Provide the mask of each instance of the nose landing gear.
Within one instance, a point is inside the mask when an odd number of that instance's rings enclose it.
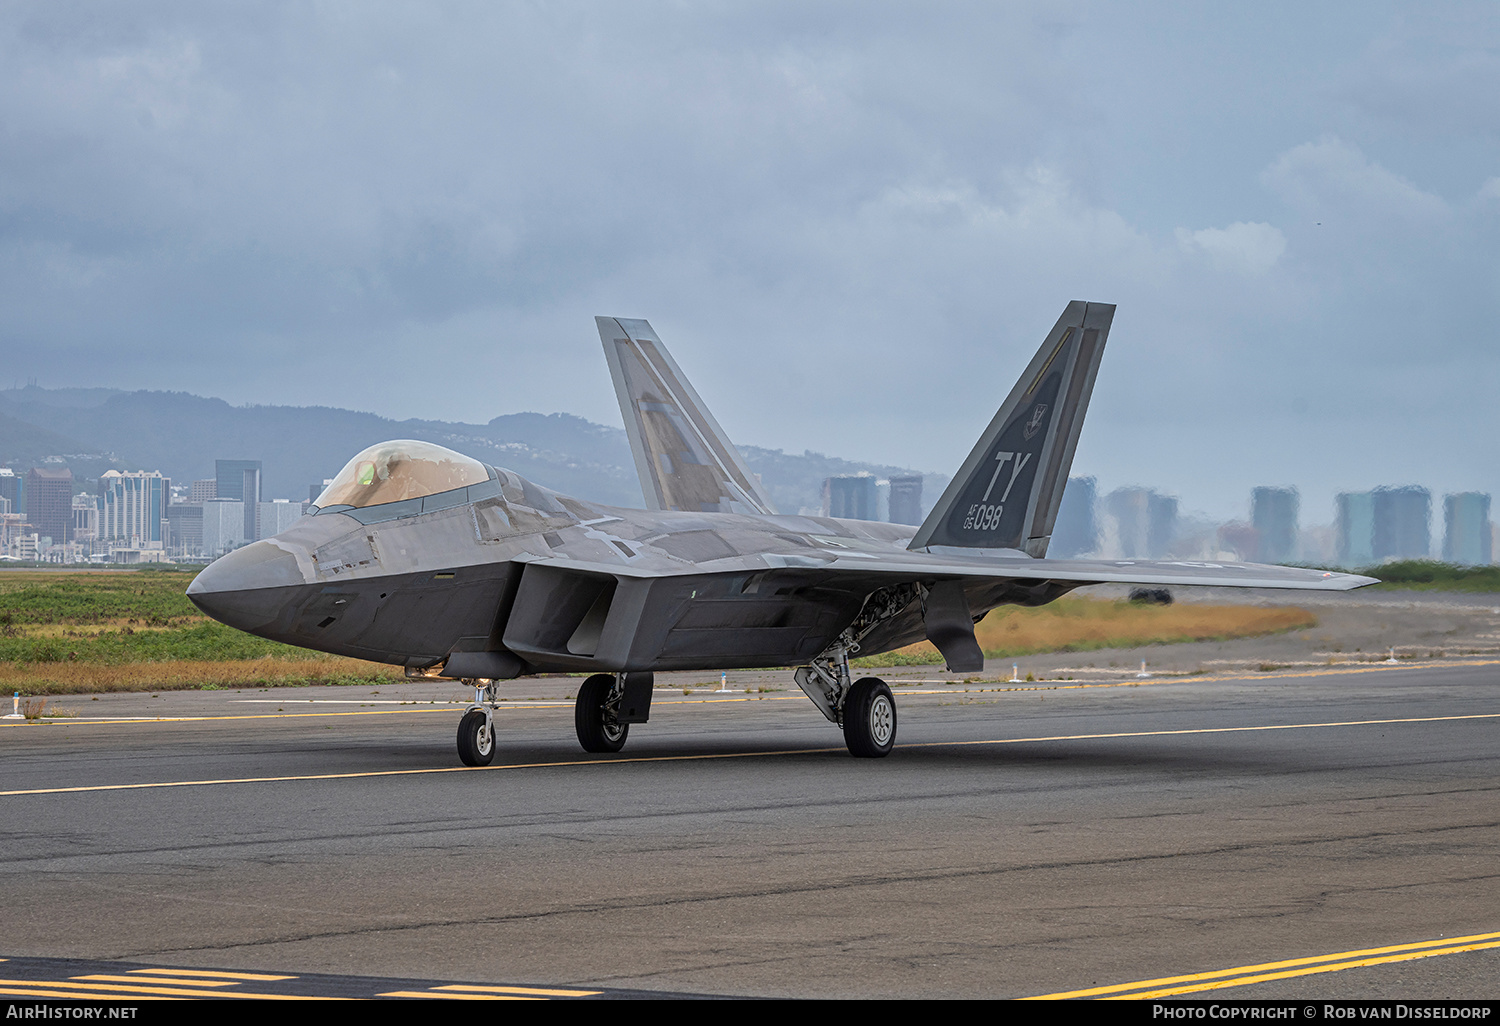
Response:
[[[495,681],[468,681],[475,689],[475,700],[460,721],[457,734],[457,747],[460,760],[464,765],[473,767],[489,765],[493,759],[495,751],[495,740],[493,710],[496,706]]]

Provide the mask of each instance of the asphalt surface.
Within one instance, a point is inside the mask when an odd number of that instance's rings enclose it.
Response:
[[[45,724],[0,723],[0,955],[53,972],[59,981],[92,974],[50,957],[329,980],[354,976],[401,982],[635,993],[825,997],[1012,997],[1094,990],[1210,997],[1497,998],[1500,973],[1500,660],[1472,657],[1190,676],[968,686],[920,669],[884,672],[898,684],[898,749],[886,760],[854,760],[805,697],[788,685],[785,673],[730,674],[731,694],[711,694],[718,675],[660,675],[650,724],[636,727],[620,756],[584,756],[573,737],[570,678],[524,682],[500,710],[500,751],[491,768],[461,770],[453,748],[460,705],[400,705],[401,700],[465,700],[463,688],[437,685],[60,698],[77,716]]]

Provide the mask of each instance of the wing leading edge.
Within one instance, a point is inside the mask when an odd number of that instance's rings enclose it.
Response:
[[[775,514],[774,508],[759,483],[646,320],[595,317],[648,508],[673,511]]]

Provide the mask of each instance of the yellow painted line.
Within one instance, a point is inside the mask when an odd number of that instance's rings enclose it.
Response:
[[[1111,1000],[1156,998],[1188,993],[1242,986],[1269,981],[1419,959],[1443,955],[1500,947],[1500,941],[1490,943],[1435,949],[1326,965],[1303,969],[1236,978],[1217,982],[1121,995],[1106,999]]]
[[[9,790],[0,792],[0,797],[152,789],[216,785],[351,779],[516,770],[738,759],[841,752],[845,746],[682,755],[565,760],[549,762],[467,767],[462,766],[415,769],[134,783]],[[1436,722],[1454,722],[1500,718],[1500,713],[1478,714],[1208,728],[1043,736],[983,740],[918,742],[899,746],[906,749],[999,745],[1144,737],[1155,737]]]
[[[153,974],[157,975],[217,978],[232,980],[267,981],[277,981],[297,979],[296,975],[279,975],[187,969],[159,968],[145,968],[129,971],[133,974]]]
[[[49,985],[41,982],[35,988],[23,989],[0,986],[0,995],[21,997],[44,998],[56,998],[78,1001],[84,996],[75,991],[42,989]],[[132,993],[115,993],[105,992],[87,994],[88,998],[98,1000],[138,1000],[141,995]],[[180,998],[158,995],[156,1000],[179,1000]],[[223,996],[206,994],[202,996]]]
[[[427,707],[405,709],[290,713],[277,713],[218,715],[103,718],[48,718],[44,722],[48,724],[81,725],[102,725],[176,723],[233,720],[269,720],[291,718],[387,715],[394,715],[406,713],[442,713],[451,714],[457,707],[450,706],[437,708]],[[12,723],[11,726],[26,726],[22,723]]]
[[[100,974],[91,974],[71,977],[72,980],[121,982],[137,984],[144,982],[141,976]],[[236,986],[238,981],[220,980],[212,980],[196,978],[174,978],[168,981],[162,981],[187,986],[212,987],[221,987]]]
[[[1480,660],[1444,659],[1429,661],[1403,661],[1396,665],[1381,663],[1361,663],[1339,664],[1312,669],[1287,672],[1269,671],[1218,676],[1213,675],[1175,676],[1164,679],[1178,681],[1249,680],[1291,679],[1324,676],[1390,672],[1411,669],[1469,668],[1500,665],[1500,659]]]
[[[437,767],[422,769],[372,771],[263,777],[234,778],[81,786],[0,791],[0,797],[47,794],[146,789],[232,784],[264,783],[403,776],[509,770],[684,761],[695,761],[805,754],[818,754],[845,751],[843,746],[793,750],[779,750],[691,755],[568,760],[552,762],[474,767]]]
[[[448,991],[505,994],[529,996],[560,997],[581,997],[597,995],[603,992],[596,990],[554,989],[530,988],[526,987],[455,984],[433,987],[434,991]]]
[[[1034,996],[1031,1000],[1045,1000],[1092,997],[1121,996],[1133,999],[1244,985],[1251,982],[1334,971],[1362,966],[1500,946],[1500,931],[1483,934],[1424,941],[1264,963],[1219,970]],[[1135,993],[1145,988],[1150,993]]]
[[[0,987],[44,987],[69,992],[72,997],[94,996],[95,992],[106,991],[113,994],[196,997],[217,997],[252,998],[276,1000],[304,1000],[301,996],[238,992],[231,992],[164,986],[144,986],[150,981],[138,980],[136,986],[120,986],[115,984],[7,979],[0,979]],[[161,981],[165,984],[171,981]]]
[[[1138,687],[1167,683],[1213,683],[1229,681],[1259,681],[1353,674],[1389,672],[1395,670],[1461,668],[1500,665],[1500,660],[1454,660],[1403,662],[1399,665],[1350,663],[1291,673],[1266,672],[1226,675],[1166,675],[1151,678],[1096,682],[1062,681],[1034,681],[1023,687],[1003,687],[1008,681],[978,682],[962,690],[940,691],[897,691],[901,695],[966,694],[970,695],[1030,691],[1077,690],[1112,687]],[[39,723],[75,725],[116,725],[203,722],[345,716],[395,715],[413,713],[449,713],[460,707],[460,702],[437,706],[424,702],[407,708],[317,712],[287,712],[254,714],[192,715],[151,717],[45,718],[41,721],[16,721],[0,724],[9,727],[35,726]],[[699,705],[770,700],[801,700],[804,696],[798,691],[787,694],[777,693],[738,694],[733,697],[697,698],[686,696],[680,700],[656,700],[657,705]],[[533,703],[507,700],[498,708],[513,711],[526,709],[567,707],[572,703],[544,700]],[[310,704],[318,700],[288,700],[286,704]]]
[[[1117,732],[1094,734],[1044,736],[1027,738],[938,742],[921,742],[900,746],[906,748],[995,745],[1058,741],[1211,734],[1397,724],[1475,720],[1500,718],[1500,713],[1427,717],[1418,717],[1290,724],[1278,724],[1215,728],[1197,728],[1132,732]]]
[[[440,993],[433,991],[395,991],[377,994],[376,997],[395,998],[407,998],[461,1000],[546,1000],[543,998],[514,995],[465,993]]]

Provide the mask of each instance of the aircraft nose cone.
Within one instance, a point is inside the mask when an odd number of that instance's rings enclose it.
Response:
[[[187,597],[206,614],[223,623],[241,630],[256,631],[273,622],[279,615],[291,592],[283,590],[301,585],[304,581],[294,556],[279,546],[261,540],[238,549],[220,558],[201,571],[187,589]]]

